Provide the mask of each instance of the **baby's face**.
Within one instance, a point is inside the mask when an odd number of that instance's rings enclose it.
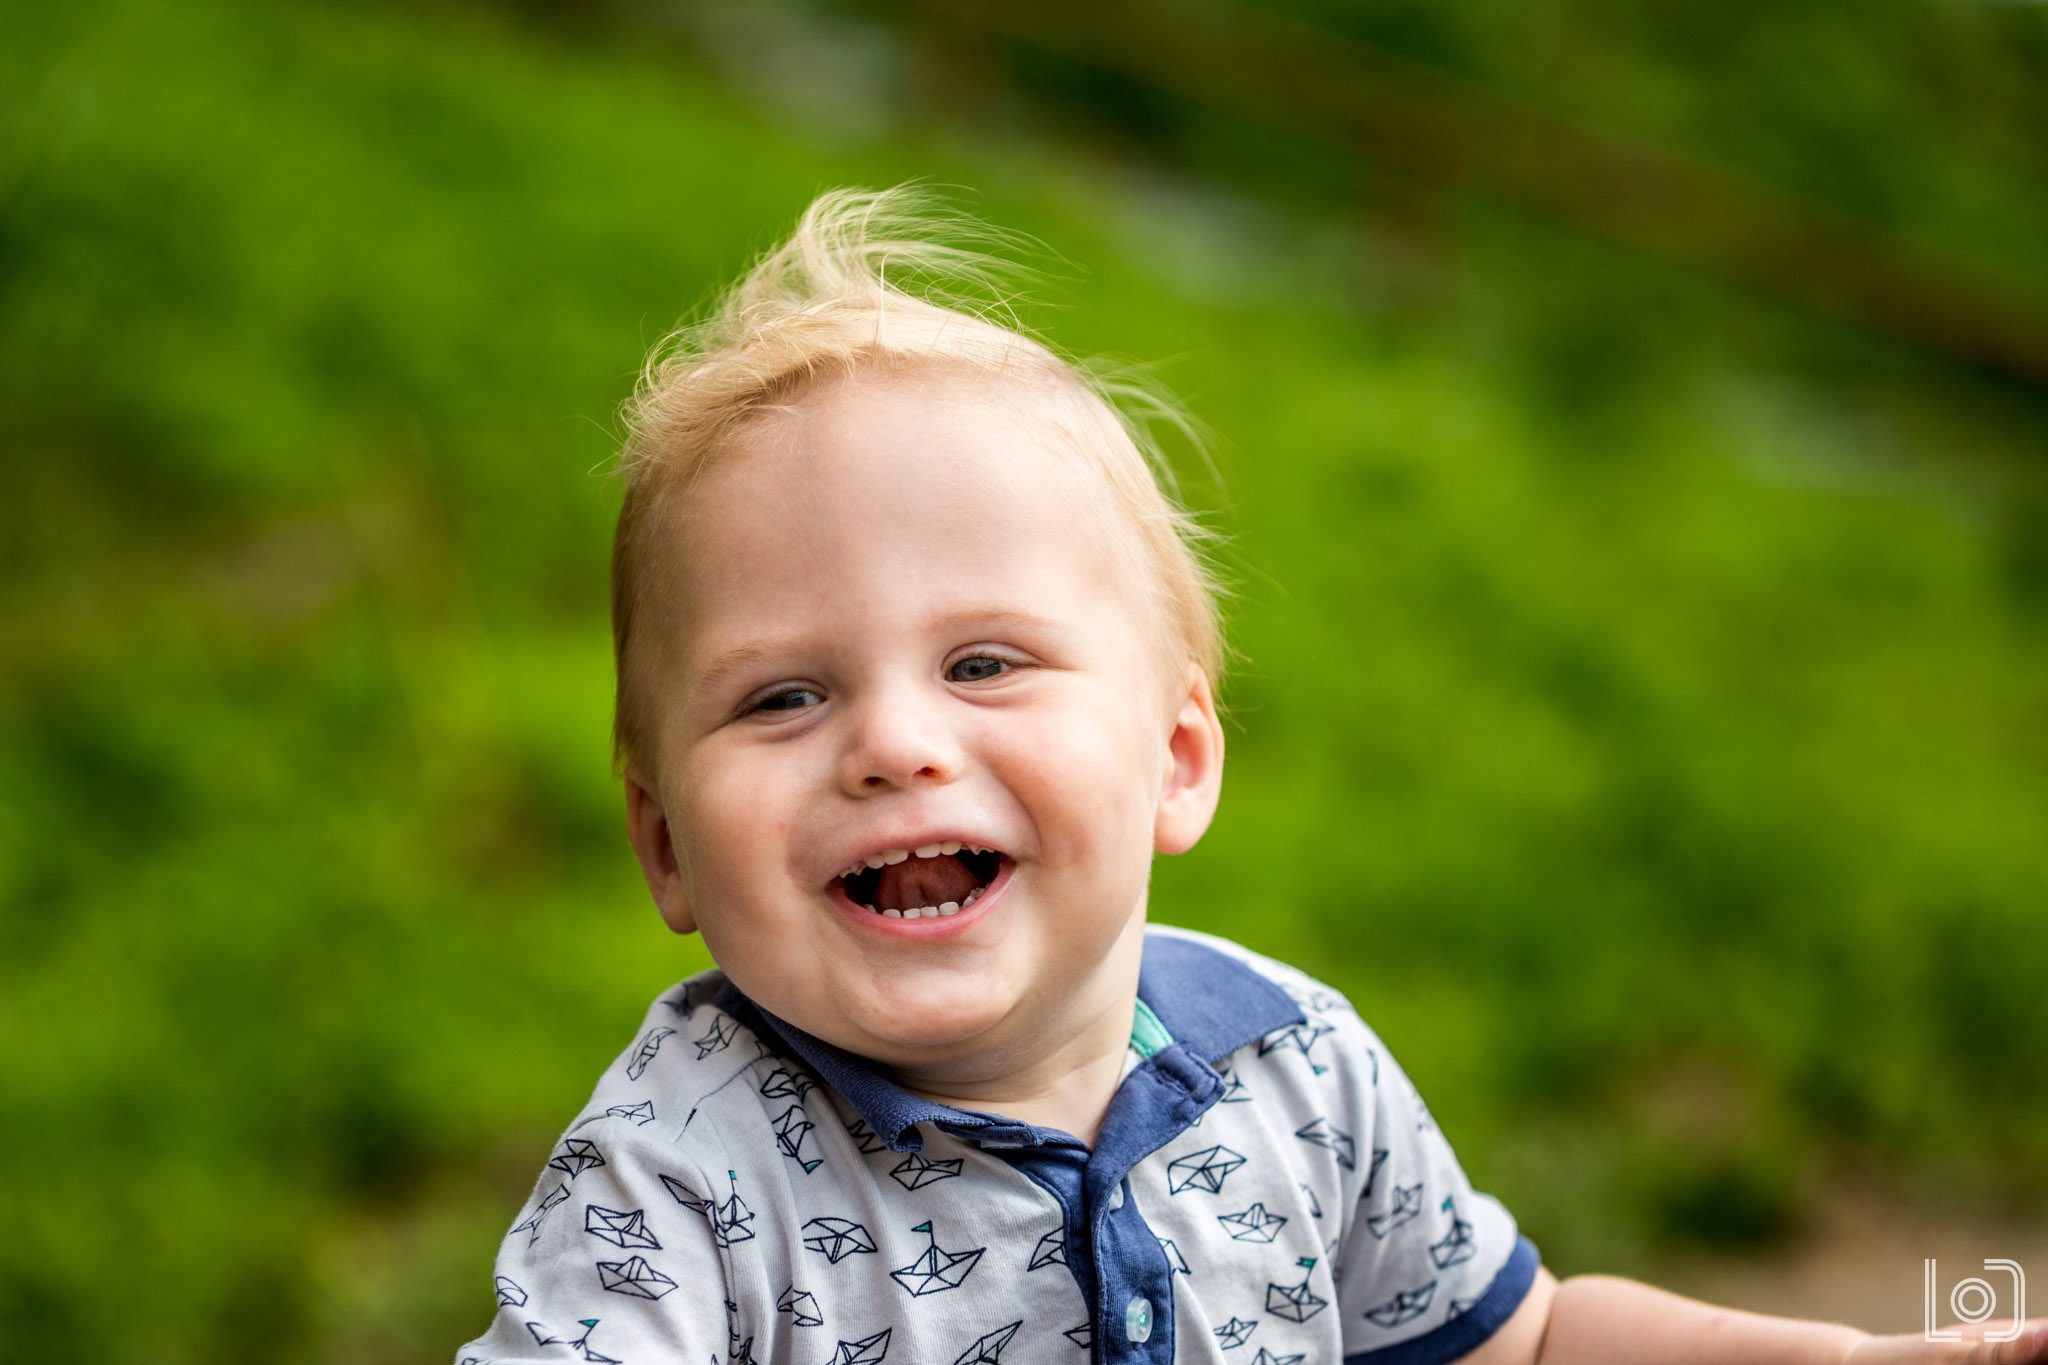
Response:
[[[756,426],[702,476],[669,543],[680,560],[679,589],[643,626],[660,753],[657,798],[675,860],[668,869],[645,814],[635,815],[636,846],[670,925],[701,931],[713,956],[739,987],[772,1012],[843,1048],[913,1073],[965,1076],[1040,1046],[1077,1022],[1125,1011],[1135,982],[1151,853],[1191,846],[1213,811],[1221,748],[1205,681],[1169,659],[1133,572],[1129,536],[1097,475],[1035,422],[979,400],[964,381],[872,377],[827,386]]]

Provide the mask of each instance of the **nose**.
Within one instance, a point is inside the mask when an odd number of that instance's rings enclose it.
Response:
[[[923,783],[942,784],[953,781],[961,769],[960,747],[944,716],[944,700],[909,682],[874,688],[851,709],[852,728],[842,760],[842,784],[850,794],[861,795]]]

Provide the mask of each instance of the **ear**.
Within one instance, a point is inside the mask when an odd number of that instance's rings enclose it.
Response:
[[[663,919],[675,934],[689,934],[697,929],[689,906],[686,885],[673,845],[668,822],[657,792],[650,788],[636,769],[629,768],[624,780],[628,835],[651,893]]]
[[[1224,738],[1205,670],[1196,665],[1189,666],[1186,689],[1167,739],[1166,768],[1155,821],[1155,850],[1168,854],[1179,854],[1193,847],[1207,830],[1219,802],[1224,753]]]

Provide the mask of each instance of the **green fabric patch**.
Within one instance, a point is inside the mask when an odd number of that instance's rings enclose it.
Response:
[[[1136,1002],[1130,1045],[1143,1058],[1149,1058],[1173,1042],[1171,1035],[1150,1008],[1141,999]]]

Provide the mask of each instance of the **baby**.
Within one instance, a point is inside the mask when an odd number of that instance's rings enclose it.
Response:
[[[1299,972],[1214,937],[1146,925],[1149,863],[1199,841],[1219,802],[1224,744],[1212,695],[1222,647],[1198,528],[1162,491],[1141,424],[1118,417],[1112,390],[989,315],[932,301],[932,284],[973,278],[987,263],[920,230],[916,200],[900,192],[826,194],[699,328],[649,370],[633,409],[613,570],[620,758],[632,844],[669,928],[702,934],[717,967],[666,992],[559,1144],[498,1254],[498,1318],[460,1361],[784,1362],[818,1365],[1137,1362],[2000,1361],[2044,1359],[2041,1332],[2004,1344],[1942,1346],[1712,1308],[1617,1278],[1553,1279],[1501,1203],[1473,1190],[1402,1069],[1341,996]]]

